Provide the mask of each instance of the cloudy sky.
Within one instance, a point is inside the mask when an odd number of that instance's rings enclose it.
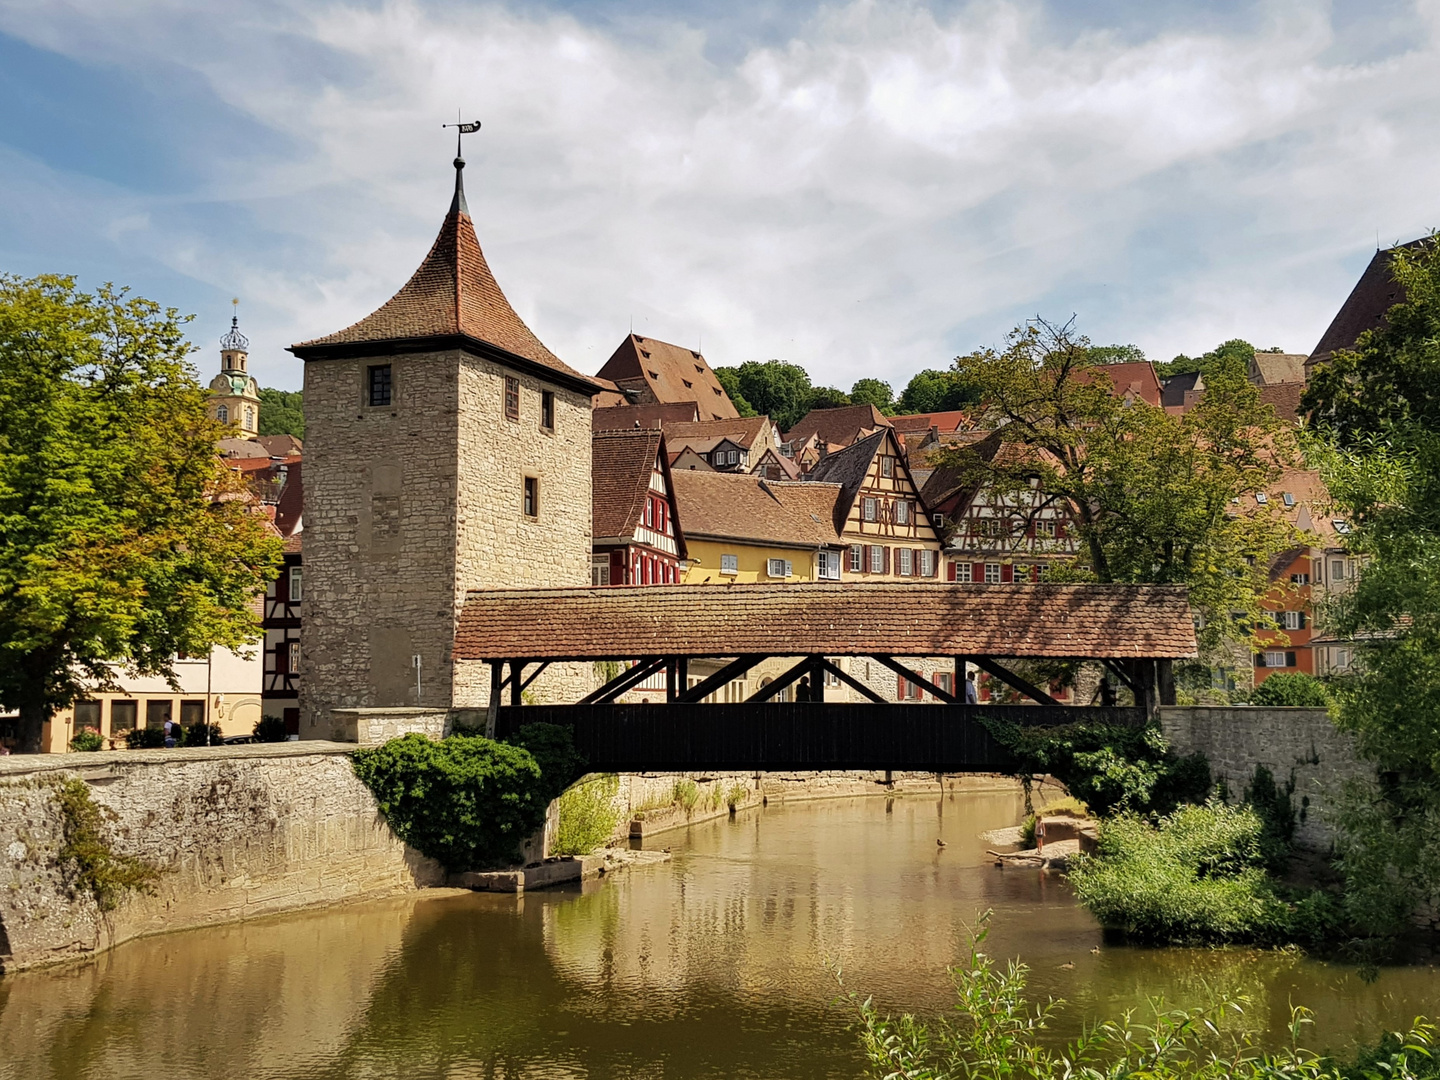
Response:
[[[466,146],[468,200],[491,264],[515,307],[552,350],[583,371],[595,371],[629,330],[703,349],[715,365],[776,357],[804,364],[817,382],[846,386],[868,374],[902,385],[915,370],[992,343],[1026,316],[1070,317],[1096,342],[1136,342],[1155,360],[1204,350],[1229,337],[1308,352],[1376,247],[1440,227],[1440,0],[1317,3],[1150,0],[782,3],[777,0],[485,3],[126,0],[0,0],[0,271],[76,273],[86,285],[112,279],[197,316],[192,328],[207,373],[236,295],[261,383],[298,389],[302,375],[286,344],[335,330],[370,312],[400,286],[424,254],[448,205],[455,111],[485,124]]]

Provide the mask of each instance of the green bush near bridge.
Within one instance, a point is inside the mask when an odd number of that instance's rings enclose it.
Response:
[[[457,733],[437,742],[413,733],[374,748],[357,751],[352,758],[356,774],[374,794],[387,821],[402,840],[454,871],[511,865],[517,860],[521,843],[543,824],[548,804],[577,776],[584,766],[570,741],[568,729],[533,723],[511,741],[503,742],[475,734]]]

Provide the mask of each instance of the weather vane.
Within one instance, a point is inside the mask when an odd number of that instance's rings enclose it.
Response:
[[[477,120],[472,122],[459,122],[452,124],[442,124],[442,128],[448,128],[453,127],[457,129],[457,150],[456,155],[457,159],[462,159],[461,144],[461,139],[464,134],[471,134],[479,131],[481,127],[481,122]]]

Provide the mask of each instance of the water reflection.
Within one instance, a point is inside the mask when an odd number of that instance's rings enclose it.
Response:
[[[0,980],[0,1077],[47,1077],[498,1077],[854,1077],[860,1067],[844,1013],[828,1005],[837,990],[826,963],[842,965],[847,982],[891,1008],[943,1011],[952,999],[945,966],[964,958],[968,923],[985,907],[997,910],[988,952],[1021,956],[1033,967],[1032,988],[1074,1001],[1057,1034],[1073,1032],[1085,1016],[1135,1005],[1158,993],[1180,1004],[1207,999],[1211,987],[1244,988],[1257,1002],[1251,1018],[1282,1034],[1291,997],[1318,1010],[1320,1036],[1335,1046],[1434,1008],[1440,981],[1433,969],[1392,970],[1371,986],[1344,970],[1273,952],[1112,949],[1056,877],[990,867],[976,833],[1015,820],[1019,800],[1010,794],[967,793],[942,799],[852,800],[781,806],[673,834],[674,862],[566,893],[535,893],[523,898],[477,895],[387,901],[133,942],[87,966]]]

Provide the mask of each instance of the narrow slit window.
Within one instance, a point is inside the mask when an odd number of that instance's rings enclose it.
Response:
[[[541,398],[541,413],[540,424],[541,428],[547,431],[553,431],[555,426],[555,394],[550,391],[543,391]]]
[[[373,407],[388,406],[392,404],[392,365],[373,365],[368,368],[368,404]]]
[[[520,416],[520,393],[519,382],[517,378],[506,376],[504,383],[504,409],[507,419],[518,420]]]
[[[534,477],[525,477],[523,481],[523,512],[525,516],[533,518],[538,517],[538,479]]]

